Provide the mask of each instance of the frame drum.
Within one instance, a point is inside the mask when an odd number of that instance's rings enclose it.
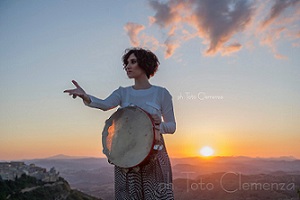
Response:
[[[136,106],[127,106],[129,107],[120,108],[114,113],[111,116],[108,120],[106,120],[102,135],[103,152],[107,157],[110,162],[115,165],[124,168],[129,168],[137,166],[141,164],[148,156],[151,152],[153,148],[155,139],[155,127],[152,119],[150,115],[146,112],[140,108]]]

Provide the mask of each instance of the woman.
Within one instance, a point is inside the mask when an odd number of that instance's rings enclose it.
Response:
[[[79,85],[76,81],[72,81],[77,88],[63,91],[74,97],[78,97],[82,98],[85,104],[90,107],[97,108],[105,111],[119,106],[124,107],[133,104],[147,111],[152,117],[158,130],[155,135],[159,137],[159,143],[163,145],[156,151],[155,155],[151,155],[155,159],[150,159],[144,164],[137,168],[125,169],[115,166],[115,198],[120,200],[133,199],[168,199],[174,199],[172,185],[172,174],[170,162],[165,146],[164,139],[162,134],[170,133],[171,134],[175,132],[176,126],[172,102],[172,98],[169,92],[164,88],[150,84],[149,78],[153,76],[157,70],[159,62],[155,54],[148,50],[140,48],[133,48],[126,50],[122,58],[124,67],[129,78],[134,80],[134,85],[127,87],[120,87],[104,100],[95,97],[87,94]]]

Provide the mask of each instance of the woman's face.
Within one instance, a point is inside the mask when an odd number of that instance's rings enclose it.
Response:
[[[125,67],[125,69],[127,73],[128,78],[132,78],[136,79],[146,75],[145,71],[141,68],[139,67],[136,56],[132,53],[128,58],[127,63],[128,63]]]

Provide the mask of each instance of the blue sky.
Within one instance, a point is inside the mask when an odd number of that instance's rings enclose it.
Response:
[[[228,0],[215,4],[211,1],[147,1],[78,1],[12,1],[0,2],[0,90],[1,94],[0,137],[0,159],[14,159],[50,156],[61,153],[72,155],[101,156],[101,131],[105,121],[114,111],[104,112],[85,107],[79,99],[74,100],[61,92],[72,87],[71,80],[75,79],[87,92],[103,99],[120,86],[127,86],[132,84],[122,69],[121,57],[125,49],[133,45],[135,40],[138,44],[154,51],[160,59],[161,65],[155,77],[150,80],[152,84],[164,86],[172,93],[177,123],[177,130],[175,134],[166,136],[171,156],[177,157],[198,155],[198,150],[203,146],[208,145],[215,149],[216,155],[238,155],[268,157],[283,156],[294,156],[300,158],[299,149],[300,92],[299,25],[300,6],[298,1],[267,1],[264,5],[257,1],[247,1],[242,5],[234,5],[234,1]],[[221,16],[214,16],[221,10],[227,13],[225,22]],[[178,151],[177,145],[183,145],[184,151]],[[223,99],[208,99],[217,96]],[[211,12],[204,12],[204,7]]]

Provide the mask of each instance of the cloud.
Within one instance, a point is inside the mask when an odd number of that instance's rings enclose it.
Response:
[[[174,29],[174,27],[183,27],[177,24],[191,25],[190,26],[196,29],[198,37],[203,39],[204,43],[208,45],[205,55],[213,55],[225,48],[225,43],[227,42],[237,33],[244,30],[251,20],[251,18],[253,11],[253,1],[241,0],[243,1],[229,0],[216,1],[206,0],[185,0],[169,1],[162,3],[153,0],[149,2],[151,6],[156,12],[155,14],[151,19],[151,23],[157,24],[160,28],[165,29],[169,28],[173,30],[171,34],[175,39],[174,35],[178,34]],[[179,42],[174,41],[174,39],[170,43],[170,33],[164,42],[167,46],[166,55],[169,56],[174,53],[174,50],[179,47]],[[181,39],[184,37],[176,36]],[[189,38],[183,38],[186,40],[191,39]]]
[[[291,41],[299,39],[297,36],[297,32],[299,32],[299,27],[295,26],[295,24],[299,23],[300,11],[300,0],[277,0],[275,1],[271,1],[273,4],[264,19],[259,26],[257,30],[257,35],[260,40],[260,45],[264,45],[269,47],[275,58],[280,59],[287,59],[288,57],[279,53],[277,46],[280,40]],[[293,42],[292,41],[291,46],[295,46]]]
[[[164,49],[166,58],[171,57],[182,44],[190,40],[197,38],[198,43],[205,46],[204,56],[213,56],[217,55],[226,56],[233,54],[243,49],[242,47],[248,45],[250,41],[254,45],[253,39],[258,40],[258,43],[269,47],[276,58],[285,58],[276,49],[276,43],[283,38],[287,39],[287,35],[293,36],[289,40],[300,39],[295,35],[299,34],[299,27],[295,26],[300,20],[300,0],[272,0],[268,1],[248,0],[170,0],[163,1],[154,0],[149,0],[149,5],[154,11],[153,16],[149,16],[149,24],[147,27],[131,23],[126,24],[125,28],[130,38],[131,44],[138,45],[144,44],[146,39],[155,42],[154,46]],[[158,39],[148,35],[138,38],[138,34],[142,31],[150,29],[156,25],[163,35]]]
[[[146,34],[142,34],[140,38],[141,42],[140,41],[141,45],[139,46],[144,47],[153,51],[155,51],[162,45],[159,42],[154,36],[150,36]]]
[[[174,7],[177,4],[173,4],[173,0],[169,3],[164,4],[157,1],[152,0],[148,2],[152,8],[157,11],[153,18],[152,16],[150,19],[151,24],[152,23],[155,23],[159,25],[159,26],[163,28],[173,24],[180,21],[181,20],[181,16],[180,15]]]
[[[244,1],[239,1],[224,0],[220,1],[198,1],[200,2],[196,11],[196,16],[198,27],[198,31],[204,30],[204,36],[208,39],[209,43],[209,47],[205,53],[208,55],[213,55],[222,50],[226,42],[227,42],[237,33],[244,30],[251,20],[252,13],[253,11],[251,3]],[[216,8],[218,11],[213,12]]]
[[[131,45],[134,46],[139,46],[140,44],[140,42],[138,38],[138,34],[144,29],[146,28],[142,25],[136,23],[128,22],[124,27],[124,28],[128,35],[130,39]]]
[[[285,28],[281,27],[282,28],[274,29],[272,32],[272,34],[266,34],[264,38],[261,41],[262,44],[270,47],[270,48],[273,53],[275,58],[280,59],[287,59],[287,57],[283,55],[278,52],[274,41],[278,40],[282,34],[285,30]]]
[[[177,40],[173,40],[172,37],[168,37],[168,38],[165,42],[164,44],[166,49],[165,54],[165,58],[168,58],[173,55],[175,51],[180,45],[178,41]]]
[[[262,22],[261,27],[262,28],[264,28],[268,26],[274,22],[276,18],[278,18],[281,14],[285,10],[289,7],[292,7],[299,3],[300,3],[300,1],[298,0],[276,0],[270,11],[270,12],[265,20]]]
[[[161,45],[159,41],[153,36],[150,36],[144,33],[140,34],[141,31],[145,29],[145,26],[140,24],[129,22],[124,26],[124,29],[129,37],[131,45],[135,47],[144,47],[153,51],[157,50]]]
[[[233,43],[229,45],[224,47],[221,54],[224,55],[229,55],[233,53],[234,52],[235,52],[239,51],[242,47],[243,46],[239,43]]]

